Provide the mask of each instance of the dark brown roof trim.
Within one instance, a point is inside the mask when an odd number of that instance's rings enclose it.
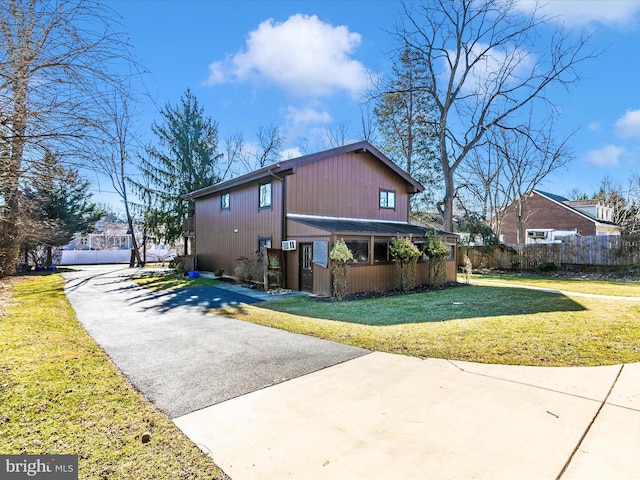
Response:
[[[410,193],[416,193],[424,191],[424,187],[416,180],[408,174],[368,142],[362,141],[353,144],[342,146],[308,155],[303,156],[279,162],[273,164],[227,181],[221,182],[184,195],[184,199],[196,199],[252,182],[271,176],[278,178],[293,173],[297,166],[317,161],[350,152],[359,153],[369,153],[375,157],[392,170],[409,184],[411,188]]]

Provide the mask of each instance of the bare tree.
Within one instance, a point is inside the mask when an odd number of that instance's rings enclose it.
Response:
[[[73,166],[92,162],[95,142],[100,135],[102,92],[110,88],[117,88],[117,80],[109,73],[116,63],[121,67],[129,59],[126,42],[114,28],[118,23],[115,15],[106,5],[82,0],[59,2],[49,2],[33,0],[8,0],[0,4],[0,123],[7,153],[1,162],[0,185],[3,201],[0,224],[0,276],[13,273],[18,256],[19,232],[15,228],[19,219],[20,182],[25,181],[24,173],[30,170],[30,162],[43,157],[45,151],[55,151],[63,163]]]
[[[335,127],[331,128],[326,128],[324,134],[323,138],[321,140],[324,149],[328,149],[342,146],[348,144],[350,140],[349,131],[349,126],[347,122],[339,122]]]
[[[599,186],[598,191],[594,193],[593,197],[601,200],[605,203],[613,208],[613,217],[611,221],[619,225],[623,234],[632,235],[640,232],[640,176],[637,174],[633,174],[624,185],[614,182],[608,175],[603,178]]]
[[[280,133],[280,127],[273,124],[266,126],[259,126],[256,133],[259,149],[257,152],[256,157],[258,161],[258,166],[261,168],[278,160],[279,153],[286,138]]]
[[[489,219],[493,230],[498,238],[501,232],[502,219],[508,208],[514,208],[517,221],[517,234],[518,244],[522,241],[524,233],[523,228],[524,222],[523,213],[527,198],[526,193],[536,188],[551,174],[563,168],[574,158],[568,146],[570,135],[558,141],[554,138],[557,131],[555,117],[549,116],[545,121],[535,121],[531,115],[527,123],[510,129],[500,129],[492,132],[488,138],[486,150],[477,149],[470,155],[468,161],[460,168],[461,176],[465,178],[459,182],[475,195],[475,199],[481,206],[482,218]]]
[[[282,146],[286,139],[282,134],[279,125],[271,124],[266,126],[262,125],[258,126],[256,133],[257,144],[250,146],[246,144],[242,134],[236,134],[228,138],[225,142],[227,148],[228,156],[227,169],[230,169],[232,164],[239,162],[245,172],[249,172],[278,161]]]
[[[593,53],[586,52],[588,37],[583,33],[574,38],[558,26],[549,38],[541,38],[542,29],[553,29],[552,20],[540,14],[538,8],[527,15],[516,9],[515,0],[428,0],[423,2],[403,4],[403,21],[395,28],[395,36],[425,62],[428,79],[423,87],[435,103],[438,134],[438,152],[444,180],[444,197],[441,203],[445,230],[453,231],[454,198],[456,194],[456,171],[491,130],[521,124],[517,115],[526,107],[553,106],[547,96],[549,88],[555,85],[569,86],[578,80],[577,65],[592,57]]]
[[[144,265],[135,233],[132,205],[128,188],[131,179],[129,175],[132,160],[135,156],[135,152],[141,146],[136,144],[136,136],[133,130],[134,120],[134,115],[132,111],[132,104],[133,100],[130,94],[124,91],[113,91],[104,106],[105,116],[109,121],[103,125],[106,138],[103,147],[101,162],[96,166],[97,170],[109,178],[114,189],[122,201],[124,207],[126,220],[131,237],[132,247],[129,267]]]
[[[361,114],[361,138],[366,141],[370,143],[375,145],[378,140],[378,130],[376,125],[371,111],[369,107],[369,101],[360,106]]]

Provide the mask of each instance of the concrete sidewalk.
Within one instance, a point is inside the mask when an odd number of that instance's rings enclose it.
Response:
[[[328,479],[625,479],[640,478],[640,373],[640,364],[587,368],[553,368],[498,366],[430,359],[425,360],[382,353],[374,353],[177,418],[173,421],[234,480]]]

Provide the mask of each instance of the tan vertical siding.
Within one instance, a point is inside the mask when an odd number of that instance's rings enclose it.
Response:
[[[348,294],[371,291],[377,291],[392,290],[398,288],[399,276],[398,267],[394,264],[384,264],[380,265],[358,266],[352,265],[348,267]],[[427,262],[417,264],[416,285],[422,285],[427,284],[429,280],[429,264]],[[457,280],[457,266],[455,260],[445,260],[446,282],[454,282]]]
[[[220,192],[201,199],[196,202],[196,233],[197,237],[196,250],[198,258],[198,268],[207,271],[223,268],[226,274],[232,275],[238,258],[256,253],[258,246],[258,239],[263,236],[272,238],[272,246],[279,247],[281,240],[282,192],[282,182],[272,178],[272,207],[268,209],[258,209],[258,190],[260,182],[254,182],[230,191],[230,210],[220,210]]]
[[[288,213],[351,218],[374,218],[380,220],[407,221],[409,197],[406,182],[368,153],[355,153],[351,152],[321,161],[304,164],[297,167],[296,174],[288,177]],[[396,192],[396,209],[379,209],[379,192],[380,188]]]

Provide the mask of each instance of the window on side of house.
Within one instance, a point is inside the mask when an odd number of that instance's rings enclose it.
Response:
[[[444,259],[449,260],[454,259],[456,247],[455,244],[451,243],[446,243],[446,245],[449,250],[449,255]]]
[[[264,249],[265,247],[270,248],[271,248],[272,244],[272,237],[270,236],[260,236],[258,239],[258,261],[261,265],[263,263]]]
[[[230,194],[228,193],[223,193],[221,196],[221,202],[220,204],[221,210],[229,210],[230,208]]]
[[[260,184],[259,189],[259,208],[263,209],[267,208],[271,208],[272,202],[272,186],[271,182],[270,182]]]
[[[380,189],[379,200],[379,207],[382,209],[391,209],[395,210],[396,206],[396,191],[390,190]]]
[[[418,262],[425,262],[429,260],[429,259],[426,253],[425,254],[425,250],[427,243],[424,241],[413,241],[413,243],[416,247],[421,253],[421,257],[418,257]]]
[[[374,239],[374,263],[390,263],[391,259],[389,253],[389,247],[390,241],[387,239]]]
[[[353,263],[358,264],[369,264],[369,240],[365,239],[344,239],[347,246],[351,251],[354,258]]]

